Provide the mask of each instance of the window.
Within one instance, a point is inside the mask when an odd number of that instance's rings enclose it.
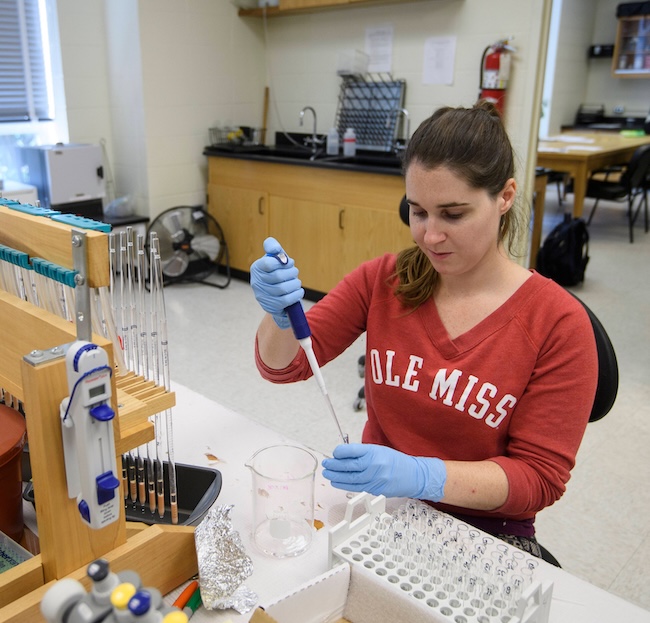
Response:
[[[39,0],[0,0],[0,123],[51,120],[54,114],[47,22],[44,3]]]
[[[68,141],[68,131],[58,30],[56,0],[0,0],[0,179],[23,181],[22,160],[19,148],[25,146],[63,142]]]

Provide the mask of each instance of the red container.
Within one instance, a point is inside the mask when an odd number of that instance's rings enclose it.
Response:
[[[24,417],[17,411],[4,405],[0,405],[0,531],[18,543],[23,536],[24,526],[22,491],[22,479],[21,470],[22,452],[26,439],[26,426]]]

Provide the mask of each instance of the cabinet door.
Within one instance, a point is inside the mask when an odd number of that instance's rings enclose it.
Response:
[[[267,193],[255,190],[208,184],[208,211],[217,221],[223,230],[229,253],[230,264],[232,268],[245,271],[249,271],[251,263],[263,254],[263,241],[268,235],[268,224],[269,202]]]
[[[414,244],[408,227],[400,220],[396,202],[394,211],[346,205],[343,209],[341,220],[343,239],[343,247],[342,264],[346,274],[363,262],[386,253],[396,253]]]
[[[294,260],[300,272],[299,276],[304,287],[323,292],[329,291],[343,276],[341,261],[342,249],[342,232],[340,225],[341,207],[335,204],[315,202],[276,196],[270,196],[270,220],[269,225],[270,235],[278,239],[286,251]]]
[[[650,14],[644,16],[619,17],[612,69],[612,74],[616,77],[643,78],[650,78]]]

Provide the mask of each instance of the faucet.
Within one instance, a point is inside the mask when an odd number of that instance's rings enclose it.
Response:
[[[406,131],[403,145],[398,145],[397,140],[397,136],[395,142],[395,151],[402,150],[404,149],[410,138],[410,116],[406,108],[397,108],[390,111],[395,113],[396,121],[397,126],[397,120],[400,114],[404,117],[406,126]],[[386,128],[390,127],[390,121],[391,119],[389,115],[386,120]]]
[[[316,112],[313,107],[309,106],[305,106],[300,112],[300,126],[303,126],[305,111],[310,110],[313,116],[313,130],[312,137],[305,138],[305,144],[312,144],[312,154],[315,155],[318,150],[318,146],[324,144],[324,139],[318,138],[317,133],[317,117]]]

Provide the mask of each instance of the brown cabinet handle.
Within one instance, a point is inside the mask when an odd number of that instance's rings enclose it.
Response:
[[[262,196],[260,196],[258,200],[258,212],[260,215],[264,215],[264,197]]]
[[[346,210],[342,209],[339,212],[339,218],[338,216],[339,224],[339,229],[344,230],[343,217],[345,211]]]

